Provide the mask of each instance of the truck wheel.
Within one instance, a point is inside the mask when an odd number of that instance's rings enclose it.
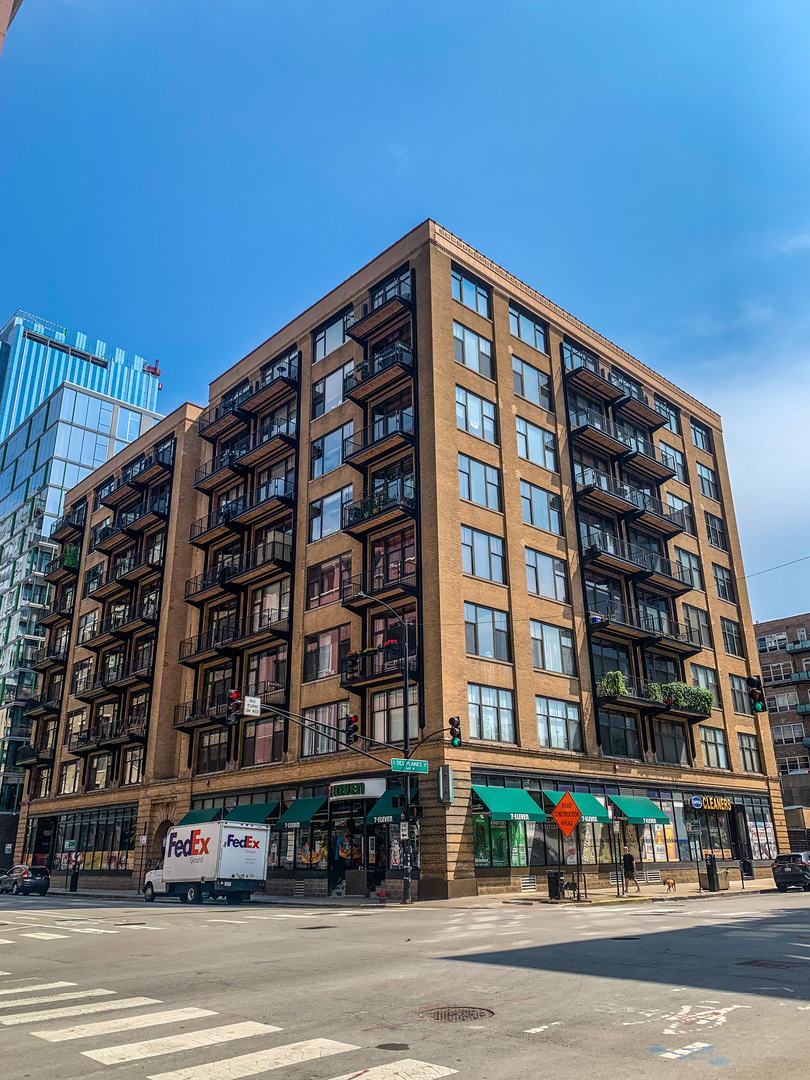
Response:
[[[786,885],[777,885],[777,890],[781,893],[783,893],[787,891],[788,886]]]
[[[146,883],[144,890],[144,900],[149,903],[153,902],[155,898],[155,894],[154,889],[151,883]]]
[[[202,903],[202,895],[200,887],[198,884],[193,884],[188,886],[185,893],[186,903],[193,904],[198,904]]]
[[[239,905],[243,902],[244,896],[242,893],[230,893],[226,895],[226,900],[228,904],[232,906]]]

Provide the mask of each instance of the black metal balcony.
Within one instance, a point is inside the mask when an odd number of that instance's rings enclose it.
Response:
[[[372,293],[369,302],[364,305],[362,314],[359,318],[349,317],[346,331],[356,342],[363,343],[402,314],[412,310],[412,292],[410,276],[401,276],[386,283]]]
[[[295,445],[296,433],[296,421],[294,417],[282,423],[275,423],[259,429],[251,435],[218,454],[195,471],[195,487],[199,490],[208,491],[227,480],[244,475],[247,469],[265,460],[269,460],[277,453]]]
[[[254,382],[245,384],[227,395],[220,403],[201,415],[198,420],[198,434],[207,440],[214,441],[224,435],[232,428],[249,423],[251,414],[264,410],[283,398],[292,389],[297,389],[299,377],[299,353],[297,358],[280,361]]]
[[[660,684],[629,676],[619,672],[609,672],[598,679],[596,687],[596,697],[601,704],[610,704],[630,706],[644,712],[655,713],[664,711],[666,707],[660,697]]]
[[[690,627],[684,627],[665,613],[649,608],[636,609],[613,601],[604,600],[597,602],[589,608],[589,626],[592,632],[607,633],[647,643],[656,642],[683,655],[693,655],[703,648],[698,630]]]
[[[151,656],[137,657],[129,661],[110,666],[84,680],[77,681],[73,688],[73,695],[81,700],[90,701],[116,690],[147,682],[151,679],[153,668],[153,660]]]
[[[156,624],[159,612],[159,603],[153,600],[148,600],[138,605],[130,605],[110,614],[95,626],[91,624],[81,629],[77,644],[89,650],[98,650],[113,641],[124,637],[140,629]]]
[[[54,695],[53,691],[47,691],[41,695],[29,698],[26,707],[26,715],[32,718],[47,715],[58,714],[61,708],[62,694],[60,690],[59,695]]]
[[[395,411],[375,419],[374,423],[346,438],[343,447],[344,460],[357,467],[362,468],[397,450],[414,444],[414,419],[412,409]]]
[[[609,378],[622,392],[622,397],[613,403],[614,411],[626,416],[630,419],[649,428],[656,429],[662,427],[666,422],[666,418],[654,407],[646,393],[627,379],[619,371],[611,371]]]
[[[690,590],[693,586],[689,571],[660,554],[630,543],[602,530],[589,528],[582,531],[583,560],[607,570],[630,574],[634,580],[644,580],[648,584],[673,594],[680,594]]]
[[[98,600],[104,599],[161,569],[163,565],[163,553],[148,551],[124,559],[110,567],[104,576],[96,581],[86,582],[83,592],[84,599],[90,596]]]
[[[78,548],[68,549],[65,553],[45,564],[43,572],[47,581],[54,583],[77,576],[80,556]]]
[[[225,723],[228,719],[231,700],[229,693],[221,693],[209,697],[189,700],[174,707],[174,727],[180,730],[189,731],[197,727],[214,722]],[[241,688],[242,696],[259,696],[263,704],[283,706],[286,700],[286,690],[284,684],[269,681]]]
[[[343,507],[343,530],[353,536],[359,536],[373,529],[390,524],[402,518],[415,516],[417,507],[415,475],[409,474],[386,481],[379,491],[367,494],[361,499]]]
[[[52,541],[62,542],[74,533],[79,533],[83,531],[86,519],[86,504],[82,503],[66,513],[53,524],[50,531],[50,537]]]
[[[289,609],[272,609],[267,611],[261,611],[239,620],[235,628],[233,643],[240,647],[249,645],[253,646],[276,640],[284,640],[289,636],[290,626]]]
[[[239,557],[239,564],[230,579],[230,584],[240,587],[280,570],[290,570],[293,558],[292,537],[286,533],[278,533],[272,538]]]
[[[147,736],[147,716],[145,710],[138,710],[129,717],[112,722],[93,726],[71,733],[68,740],[68,751],[77,757],[101,747],[120,745],[131,741],[144,742]]]
[[[113,508],[119,505],[132,495],[170,472],[173,464],[174,456],[174,444],[162,447],[143,457],[128,464],[106,487],[101,493],[101,504]]]
[[[190,530],[190,542],[198,546],[205,546],[234,530],[251,524],[266,515],[291,508],[294,502],[295,486],[294,481],[279,478],[270,480],[249,492],[230,501],[204,517],[192,523]]]
[[[249,420],[247,413],[243,412],[241,407],[245,400],[251,395],[252,389],[251,383],[247,383],[225,396],[221,402],[200,415],[197,422],[199,436],[213,442],[235,426],[248,424]]]
[[[413,353],[410,347],[400,341],[391,345],[358,364],[354,372],[347,376],[344,382],[344,394],[355,402],[361,403],[381,390],[392,386],[404,378],[411,378],[413,374]]]
[[[386,649],[375,649],[354,654],[350,654],[340,663],[340,684],[342,688],[351,689],[397,680],[401,681],[403,676],[404,657],[389,658]],[[409,676],[415,679],[418,668],[417,655],[409,655]]]
[[[222,652],[233,651],[236,637],[240,627],[240,621],[234,617],[223,620],[215,626],[180,642],[178,658],[181,663],[194,664],[213,657]]]
[[[17,667],[24,669],[35,670],[35,666],[43,657],[43,645],[27,645],[20,647],[16,660]]]
[[[596,452],[622,458],[632,457],[635,452],[634,442],[632,433],[594,409],[578,409],[570,412],[569,420],[572,436]]]
[[[633,517],[637,516],[639,509],[639,495],[644,494],[627,483],[597,469],[575,465],[575,491],[578,501],[601,512],[606,512]]]
[[[53,763],[55,752],[53,747],[48,747],[33,745],[25,745],[18,748],[16,756],[16,766],[23,768],[28,768],[41,763]]]
[[[393,599],[409,596],[415,596],[417,592],[417,575],[415,561],[409,561],[388,566],[382,565],[341,584],[341,601],[343,606],[352,610],[359,610],[382,601],[389,602]]]
[[[566,380],[587,395],[599,397],[608,404],[623,397],[623,390],[612,381],[607,371],[596,356],[568,342],[564,342],[561,347]]]
[[[235,555],[185,582],[185,600],[197,604],[202,604],[229,588],[231,580],[241,567],[243,559],[242,555]]]
[[[63,619],[68,619],[72,617],[75,607],[75,598],[66,599],[60,596],[56,596],[53,601],[48,611],[39,621],[40,626],[50,627]]]
[[[50,646],[43,651],[32,666],[35,671],[42,673],[54,669],[65,666],[67,659],[69,648],[68,642],[66,640],[63,644]]]

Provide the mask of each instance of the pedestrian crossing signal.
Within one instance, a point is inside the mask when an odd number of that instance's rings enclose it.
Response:
[[[450,745],[455,748],[461,747],[462,743],[460,718],[456,716],[449,719],[450,737]]]
[[[752,676],[747,678],[746,682],[748,687],[749,701],[751,706],[752,712],[756,714],[766,712],[767,708],[766,702],[762,686],[761,679],[757,676]]]

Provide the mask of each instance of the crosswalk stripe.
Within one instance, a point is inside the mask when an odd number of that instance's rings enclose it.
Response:
[[[36,932],[34,933],[24,933],[19,936],[41,940],[67,939],[67,934],[44,932]]]
[[[62,981],[48,983],[42,983],[25,986],[16,986],[8,988],[0,989],[0,995],[8,995],[27,992],[35,992],[75,986],[78,985],[74,982]]]
[[[154,999],[146,997],[135,997],[131,998],[81,1005],[16,1014],[0,1018],[0,1024],[10,1026],[62,1018],[137,1007],[162,1003],[160,999]]]
[[[114,995],[114,991],[103,989],[90,989],[92,990],[76,991],[32,998],[18,998],[0,1001],[0,1009],[4,1009],[34,1005],[47,1004],[74,999]]]
[[[98,928],[83,928],[64,926],[57,923],[57,927],[64,929],[70,932],[88,934],[118,934],[119,930],[110,930]]]
[[[455,1074],[459,1071],[412,1059],[401,1059],[401,1060],[371,1069],[344,1075],[333,1080],[356,1080],[359,1076],[364,1080],[433,1080]]]
[[[10,939],[4,939],[0,938],[0,945],[5,945],[15,943]]]
[[[195,1049],[282,1030],[278,1027],[256,1022],[245,1022],[235,1024],[160,1038],[82,1052],[86,1056],[104,1065],[111,1065],[148,1058],[181,1051]]]
[[[218,1015],[215,1011],[190,1007],[160,1012],[142,1014],[59,1029],[54,1029],[32,1032],[32,1035],[49,1042],[60,1042],[146,1028]]]
[[[302,1062],[360,1049],[356,1046],[325,1039],[312,1039],[271,1049],[169,1072],[150,1075],[146,1080],[235,1080]]]

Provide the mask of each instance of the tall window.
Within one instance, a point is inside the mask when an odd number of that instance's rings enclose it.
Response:
[[[727,551],[728,547],[725,529],[722,519],[704,510],[708,541],[710,545],[722,550]]]
[[[720,702],[716,671],[714,669],[692,663],[691,667],[692,685],[708,690],[712,693],[714,700],[714,707],[719,708],[721,703]]]
[[[689,633],[690,640],[694,643],[699,644],[705,648],[711,648],[711,635],[707,611],[689,605],[683,604],[684,621]]]
[[[253,654],[249,658],[247,676],[247,693],[252,696],[260,696],[266,692],[274,690],[286,684],[288,669],[288,648],[285,643]]]
[[[684,766],[688,765],[685,736],[683,725],[679,723],[665,720],[656,720],[654,724],[654,732],[656,744],[656,755],[659,762]]]
[[[512,359],[514,389],[516,394],[550,411],[554,411],[549,376],[543,372],[515,356]]]
[[[345,401],[344,394],[345,379],[353,373],[354,365],[351,361],[314,383],[312,387],[312,419],[316,419],[330,411]]]
[[[698,462],[696,467],[701,493],[710,498],[719,502],[719,487],[717,481],[716,473],[710,468]]]
[[[552,433],[517,416],[516,420],[518,451],[519,456],[529,460],[553,472],[557,472],[556,436]]]
[[[353,500],[353,487],[351,484],[309,504],[309,538],[310,542],[322,539],[342,529],[342,508]]]
[[[317,634],[304,636],[304,681],[311,681],[336,675],[339,671],[340,663],[350,649],[351,624],[346,624]]]
[[[757,738],[754,734],[739,732],[738,735],[742,767],[745,772],[762,773],[758,743]]]
[[[216,729],[200,732],[198,736],[197,749],[197,761],[196,772],[202,774],[223,771],[227,763],[227,753],[228,733],[226,728],[216,728]]]
[[[540,747],[577,751],[581,752],[583,748],[580,712],[577,704],[558,699],[536,696],[536,714]]]
[[[376,539],[371,543],[371,572],[373,589],[380,589],[391,583],[399,582],[403,576],[416,574],[415,534],[414,526],[396,532]]]
[[[562,560],[530,548],[525,548],[525,556],[528,591],[533,594],[557,600],[565,603],[569,602],[566,563]]]
[[[729,769],[725,734],[723,730],[717,728],[701,726],[700,731],[701,744],[705,768]]]
[[[804,726],[801,724],[789,724],[785,725],[777,725],[772,728],[773,740],[776,745],[785,745],[802,742],[804,735]]]
[[[718,598],[734,603],[736,599],[733,577],[730,570],[717,564],[713,564],[713,575]]]
[[[456,403],[457,427],[480,439],[495,444],[497,443],[496,408],[493,403],[485,400],[461,387],[456,386]]]
[[[511,661],[511,653],[508,616],[507,612],[469,603],[464,604],[466,650],[468,655],[504,661]]]
[[[403,706],[404,696],[402,687],[397,688],[378,692],[372,694],[371,706],[373,739],[380,742],[398,743],[404,740],[404,711]],[[418,688],[412,682],[409,686],[409,704],[408,715],[409,739],[418,738]]]
[[[112,754],[107,753],[91,756],[88,767],[87,791],[100,790],[109,787],[112,781]]]
[[[453,326],[454,342],[454,354],[456,362],[490,379],[494,377],[492,354],[492,343],[487,339],[477,334],[454,320]]]
[[[501,511],[500,473],[497,468],[485,464],[459,452],[458,458],[459,480],[459,492],[461,498],[495,511]]]
[[[545,325],[510,302],[509,309],[510,330],[512,335],[526,342],[532,347],[543,353],[548,353],[547,336],[547,330]]]
[[[710,430],[692,418],[690,424],[692,439],[695,446],[700,449],[710,453],[712,452],[712,443]]]
[[[303,756],[308,756],[336,752],[345,748],[337,737],[346,718],[349,714],[349,699],[322,705],[304,710],[303,714],[308,722],[303,731]]]
[[[343,464],[344,458],[344,441],[353,435],[353,421],[349,422],[319,438],[314,440],[311,445],[311,478],[316,478],[337,468]]]
[[[559,495],[548,491],[521,479],[520,485],[521,495],[522,518],[523,522],[557,535],[563,536],[561,499]]]
[[[665,427],[670,431],[676,434],[680,434],[680,419],[679,410],[668,401],[657,394],[654,394],[654,405],[655,409],[661,416],[665,418]]]
[[[724,648],[727,654],[739,657],[744,657],[744,651],[740,625],[737,621],[721,618],[721,626]]]
[[[533,666],[538,669],[572,676],[576,675],[573,641],[573,636],[571,630],[533,620],[530,621],[533,659]]]
[[[684,455],[681,451],[661,441],[660,445],[661,457],[665,464],[674,471],[677,479],[684,483],[688,483],[688,477],[686,463]]]
[[[289,613],[290,591],[291,582],[288,576],[261,586],[253,590],[251,598],[252,629],[258,630],[288,617]]]
[[[667,505],[671,513],[675,515],[681,515],[684,525],[684,531],[689,535],[695,536],[697,535],[691,503],[668,492],[666,496]]]
[[[504,542],[501,538],[461,525],[462,561],[463,572],[481,578],[505,584]]]
[[[468,684],[468,709],[470,738],[513,743],[516,742],[512,691],[479,684]]]
[[[750,714],[750,704],[747,685],[745,678],[730,673],[729,678],[734,713],[746,714]]]
[[[703,588],[700,559],[697,554],[675,547],[676,563],[681,572],[681,579],[685,582],[690,582],[694,590],[702,590]]]
[[[77,761],[71,761],[62,764],[59,777],[58,794],[63,795],[75,794],[79,789],[79,782],[80,778],[79,767],[80,763]]]
[[[352,564],[352,558],[351,553],[346,553],[307,568],[307,609],[317,608],[340,600],[341,584],[351,578]]]
[[[141,745],[136,747],[128,747],[123,751],[122,760],[122,770],[121,785],[132,785],[140,782],[142,776],[144,748]]]
[[[451,272],[452,284],[452,298],[486,318],[490,318],[490,289],[469,276],[466,272],[453,268]]]
[[[640,758],[640,750],[637,719],[629,714],[614,712],[600,711],[598,717],[602,749],[604,754],[617,757]]]
[[[343,313],[318,331],[315,335],[313,363],[320,360],[339,347],[347,340],[346,328],[348,318],[347,314]]]

